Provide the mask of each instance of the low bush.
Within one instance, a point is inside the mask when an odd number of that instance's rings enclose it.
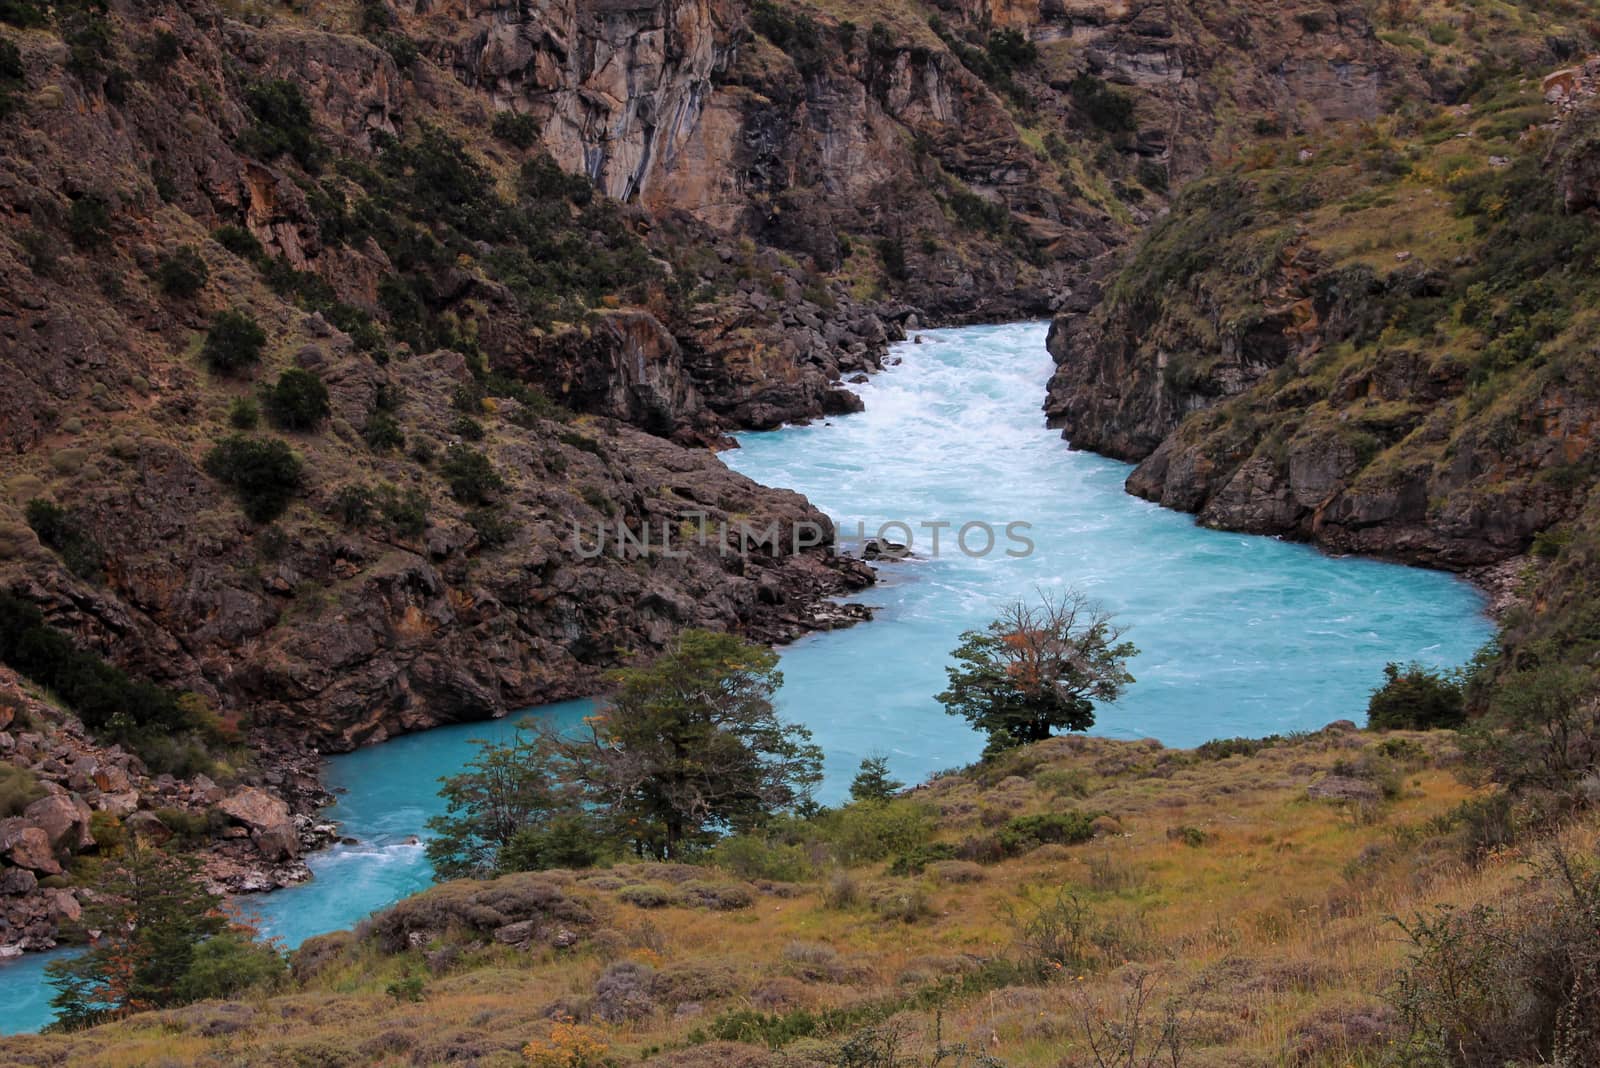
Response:
[[[293,431],[308,431],[314,429],[330,414],[329,393],[321,378],[313,372],[300,368],[291,368],[282,372],[275,384],[262,389],[263,407],[270,422],[278,428]]]
[[[601,1019],[614,1024],[642,1019],[655,1011],[656,1001],[654,994],[655,972],[647,965],[630,961],[620,961],[608,965],[596,981],[594,991],[594,1011]]]
[[[1370,696],[1368,707],[1368,728],[1384,730],[1407,729],[1418,730],[1459,727],[1465,720],[1465,704],[1462,681],[1459,676],[1449,675],[1412,663],[1403,668],[1394,662],[1384,667],[1385,683]]]
[[[739,835],[721,839],[710,852],[710,863],[744,879],[764,879],[787,882],[798,882],[812,877],[814,869],[804,849],[798,845],[776,844],[754,835]]]
[[[893,876],[920,875],[928,865],[938,862],[953,860],[957,854],[957,847],[951,843],[935,842],[914,848],[897,856],[888,869],[888,873]]]
[[[1094,837],[1093,814],[1075,810],[1018,817],[1009,821],[997,834],[998,842],[1007,855],[1019,855],[1045,844],[1074,844],[1087,841]]]
[[[235,374],[259,361],[266,342],[266,334],[253,317],[244,311],[230,310],[215,315],[200,353],[210,369],[221,374]]]
[[[678,896],[672,889],[654,884],[636,884],[623,887],[618,893],[618,898],[625,903],[641,909],[658,909],[676,905],[680,903]]]
[[[454,497],[465,504],[482,506],[487,503],[506,485],[486,455],[465,445],[455,444],[447,449],[440,470]]]
[[[558,925],[578,932],[594,928],[596,918],[584,904],[567,896],[550,878],[531,873],[516,873],[485,881],[460,881],[445,883],[404,900],[373,917],[364,934],[386,953],[402,953],[411,947],[413,935],[427,940],[448,935],[487,939],[500,927],[523,921],[536,921],[539,926]]]
[[[46,796],[46,792],[31,770],[8,764],[0,764],[0,819],[20,816],[31,803]]]
[[[539,134],[538,122],[531,115],[506,111],[497,113],[491,123],[491,132],[495,138],[522,150],[530,148],[537,142]]]
[[[109,242],[111,233],[110,203],[106,197],[93,193],[86,193],[73,201],[68,213],[67,226],[73,245],[86,250],[102,247]]]
[[[246,515],[254,522],[267,523],[282,514],[302,484],[302,464],[285,442],[277,439],[255,439],[237,435],[224,439],[209,451],[203,462],[207,472],[234,490]]]
[[[106,560],[104,550],[83,524],[72,513],[56,504],[42,499],[32,499],[26,505],[25,518],[42,544],[58,553],[69,570],[81,578],[96,582],[103,580]]]
[[[228,412],[228,421],[230,426],[238,430],[252,430],[256,428],[259,422],[259,408],[255,401],[248,397],[237,397],[230,405]]]
[[[183,246],[163,257],[156,270],[155,279],[162,292],[168,295],[183,298],[192,297],[201,291],[209,280],[209,268],[199,252],[193,246]]]

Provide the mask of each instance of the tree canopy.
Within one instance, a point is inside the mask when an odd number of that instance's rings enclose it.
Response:
[[[1103,607],[1074,590],[1056,594],[1041,591],[1034,602],[1011,602],[985,630],[964,632],[954,653],[957,663],[946,669],[950,686],[937,697],[951,715],[960,715],[989,736],[987,753],[1047,738],[1057,729],[1086,730],[1094,724],[1094,701],[1114,701],[1134,679],[1125,663],[1139,651],[1132,643],[1120,640],[1125,631]]]
[[[771,700],[781,683],[775,652],[728,635],[693,629],[682,632],[653,664],[616,673],[614,696],[574,734],[537,729],[508,744],[480,742],[480,753],[464,773],[443,780],[448,813],[430,824],[438,834],[428,850],[442,876],[585,863],[624,847],[641,856],[674,860],[707,846],[724,834],[750,831],[780,813],[805,807],[820,776],[821,754],[805,728],[779,721]]]
[[[221,897],[206,888],[195,857],[173,855],[133,840],[120,859],[96,881],[96,895],[83,911],[82,927],[101,932],[87,953],[47,965],[47,981],[58,990],[51,1002],[58,1011],[58,1026],[69,1030],[142,1010],[173,1006],[200,999],[229,996],[250,985],[276,980],[286,969],[276,948],[254,941],[254,931],[225,914]]]

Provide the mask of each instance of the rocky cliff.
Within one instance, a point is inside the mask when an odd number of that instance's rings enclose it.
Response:
[[[1192,185],[1077,311],[1056,319],[1048,343],[1059,367],[1048,391],[1047,414],[1073,444],[1137,462],[1128,490],[1222,527],[1314,540],[1334,550],[1366,552],[1459,569],[1525,553],[1539,535],[1573,519],[1592,481],[1594,404],[1586,300],[1595,270],[1596,227],[1581,211],[1589,194],[1591,107],[1563,90],[1581,67],[1542,82],[1513,76],[1489,77],[1469,92],[1331,136],[1268,138],[1248,159]],[[1541,44],[1524,44],[1526,66],[1550,68],[1559,56]]]

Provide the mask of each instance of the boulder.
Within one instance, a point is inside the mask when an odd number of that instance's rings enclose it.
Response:
[[[299,840],[292,823],[287,820],[274,826],[258,830],[252,837],[257,848],[265,858],[275,862],[289,860],[297,856],[299,851]]]
[[[95,843],[89,829],[90,811],[88,805],[75,795],[60,794],[41,798],[28,806],[23,813],[24,820],[44,831],[52,848],[76,852]]]
[[[93,807],[111,814],[120,818],[126,817],[138,809],[139,795],[135,790],[114,793],[103,792],[95,799]]]
[[[61,874],[63,870],[55,856],[48,835],[40,827],[25,825],[4,835],[5,851],[16,866],[47,875]]]
[[[17,867],[0,868],[0,895],[15,896],[30,894],[37,890],[37,879],[32,871]]]
[[[231,819],[257,832],[290,823],[290,810],[284,802],[263,790],[255,787],[244,787],[218,803],[217,808]]]
[[[71,890],[54,888],[44,891],[44,897],[48,914],[52,923],[59,925],[76,921],[82,917],[82,907]]]
[[[124,819],[124,829],[129,834],[154,844],[161,844],[172,838],[172,832],[154,812],[143,810],[133,812]]]

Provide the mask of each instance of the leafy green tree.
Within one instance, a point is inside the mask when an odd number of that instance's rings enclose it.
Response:
[[[1041,592],[1036,603],[1014,601],[985,630],[963,632],[961,644],[954,652],[957,664],[946,669],[949,685],[937,698],[950,714],[962,716],[989,737],[986,754],[1050,737],[1055,730],[1086,730],[1094,724],[1093,701],[1114,701],[1134,679],[1125,663],[1139,651],[1132,643],[1120,640],[1126,629],[1116,625],[1108,611],[1078,592],[1057,595]]]
[[[222,898],[206,889],[196,858],[168,854],[132,841],[120,862],[97,881],[95,898],[85,907],[81,925],[101,934],[85,955],[47,965],[48,982],[57,989],[51,1003],[58,1011],[58,1026],[70,1030],[134,1012],[237,992],[242,982],[267,981],[283,973],[283,962],[274,949],[251,942],[252,931],[231,921],[222,909]],[[228,941],[206,948],[220,938]]]
[[[427,844],[427,855],[441,879],[481,876],[504,870],[520,870],[516,864],[502,868],[502,854],[527,830],[544,826],[558,816],[577,815],[577,797],[558,782],[549,740],[525,725],[519,725],[515,739],[510,744],[474,739],[479,751],[461,773],[441,779],[447,813],[429,819],[428,826],[435,836]],[[519,846],[519,861],[526,863],[529,843],[523,838]]]
[[[247,516],[257,523],[269,522],[281,515],[300,486],[302,479],[301,462],[283,441],[275,439],[261,440],[235,435],[221,441],[207,453],[203,464],[207,472],[234,489]]]
[[[692,628],[679,634],[666,651],[650,665],[617,673],[618,690],[580,737],[550,739],[559,763],[558,776],[578,787],[586,804],[641,854],[671,860],[708,844],[724,832],[744,833],[807,802],[820,777],[821,754],[805,728],[779,721],[771,700],[782,680],[775,652],[727,635]]]
[[[320,377],[313,372],[300,368],[290,368],[281,373],[276,383],[262,389],[263,406],[271,423],[278,428],[293,431],[312,430],[330,414],[329,392]]]
[[[1465,721],[1465,704],[1461,678],[1430,670],[1415,662],[1404,667],[1392,662],[1384,667],[1385,683],[1370,696],[1368,708],[1368,727],[1375,729],[1415,729],[1456,728]]]
[[[887,801],[904,788],[904,783],[889,776],[887,756],[875,755],[862,760],[859,769],[849,788],[850,797],[856,801]]]

